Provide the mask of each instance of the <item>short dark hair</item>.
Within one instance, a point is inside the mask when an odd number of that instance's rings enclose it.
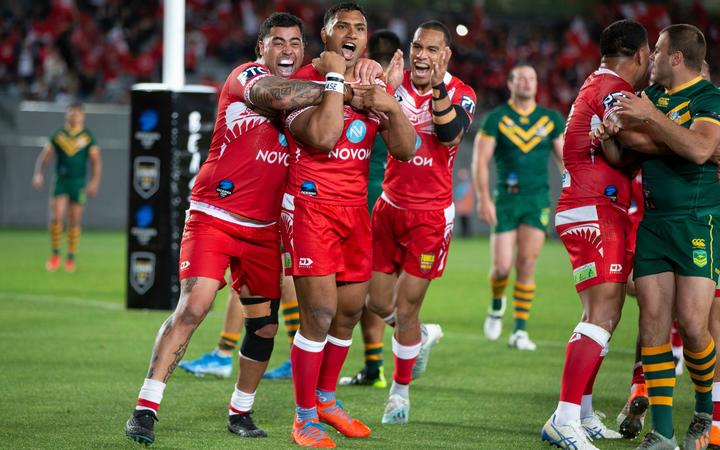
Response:
[[[522,61],[517,63],[512,67],[508,73],[508,81],[512,81],[513,79],[513,75],[515,70],[522,67],[529,67],[535,70],[534,66],[533,65],[526,61]]]
[[[600,38],[600,51],[602,57],[627,57],[632,56],[642,47],[648,43],[647,31],[644,26],[637,22],[632,20],[625,19],[614,22],[602,31]]]
[[[273,27],[284,27],[282,28],[298,27],[300,31],[303,44],[305,44],[304,25],[301,19],[292,14],[284,12],[276,12],[272,14],[261,24],[255,49],[256,56],[260,58],[259,43],[263,41]]]
[[[701,71],[703,62],[706,55],[706,41],[704,36],[700,29],[692,25],[686,24],[675,24],[662,29],[661,34],[666,32],[669,40],[669,53],[680,51],[683,55],[686,67],[693,70]]]
[[[356,3],[352,2],[343,2],[334,5],[327,10],[326,11],[323,18],[323,26],[327,26],[330,20],[332,20],[336,16],[338,12],[351,11],[359,11],[367,21],[367,13],[361,6]]]
[[[384,67],[389,64],[396,50],[400,48],[401,43],[399,37],[392,31],[388,29],[381,29],[372,33],[368,43],[368,57],[380,63]]]
[[[71,110],[76,109],[82,111],[84,111],[84,105],[82,102],[78,101],[73,101],[67,105],[66,110]]]
[[[443,33],[446,46],[450,46],[452,43],[452,36],[449,30],[445,24],[439,21],[435,20],[431,20],[421,23],[418,27],[418,29],[426,29],[438,31]]]

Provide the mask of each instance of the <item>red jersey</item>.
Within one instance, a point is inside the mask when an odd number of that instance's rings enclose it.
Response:
[[[415,128],[416,134],[416,154],[410,161],[404,162],[389,155],[383,185],[383,191],[390,202],[400,208],[422,210],[446,209],[452,202],[452,170],[458,146],[447,147],[441,144],[435,132],[435,127],[432,121],[432,89],[422,94],[417,90],[411,80],[410,71],[405,71],[402,84],[396,91],[396,97],[399,101],[403,111]],[[472,88],[447,72],[444,81],[452,104],[462,106],[472,122],[475,108],[476,96]]]
[[[278,220],[282,198],[287,180],[289,149],[287,141],[279,124],[251,109],[248,95],[253,85],[261,79],[272,75],[270,70],[261,64],[250,62],[236,67],[229,75],[221,91],[218,102],[218,113],[207,160],[203,164],[192,188],[191,210],[200,210],[225,219],[232,216],[222,213],[227,211],[263,222],[274,222]]]
[[[292,195],[310,201],[350,206],[366,205],[370,155],[379,126],[379,118],[373,114],[344,105],[344,126],[342,135],[331,152],[327,153],[298,142],[289,131],[287,134],[291,148],[289,178],[287,192]],[[292,78],[311,80],[324,83],[325,77],[317,72],[312,65],[307,65],[294,74]],[[288,115],[285,124],[288,129],[295,118],[308,108],[301,108]]]
[[[608,204],[617,205],[626,210],[630,205],[631,187],[631,179],[619,170],[610,165],[605,158],[598,142],[591,142],[589,134],[591,130],[599,125],[616,108],[617,98],[624,91],[632,92],[632,86],[611,70],[602,68],[597,70],[587,78],[572,106],[566,124],[563,160],[565,167],[562,183],[562,189],[557,210],[561,211],[578,206]]]

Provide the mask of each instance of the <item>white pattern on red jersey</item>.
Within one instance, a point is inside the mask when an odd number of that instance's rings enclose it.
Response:
[[[449,207],[452,203],[452,171],[458,145],[447,147],[441,144],[437,137],[432,119],[432,89],[423,94],[418,92],[411,80],[410,71],[405,71],[402,84],[396,91],[396,97],[399,101],[403,111],[414,127],[417,135],[415,156],[408,162],[401,161],[389,155],[383,185],[383,191],[391,203],[401,208],[421,210],[441,210]],[[464,109],[472,122],[476,99],[473,89],[454,76],[446,73],[444,80],[449,97],[453,105],[459,105]]]
[[[600,68],[587,78],[573,104],[567,120],[563,153],[563,159],[565,170],[563,174],[562,191],[558,203],[557,211],[587,205],[611,204],[627,209],[630,205],[631,179],[606,161],[599,143],[592,143],[588,134],[616,109],[617,97],[624,91],[632,92],[632,86],[611,70]]]
[[[373,114],[344,105],[344,126],[342,135],[330,153],[320,151],[297,141],[288,130],[287,135],[291,149],[288,189],[288,193],[305,200],[349,206],[366,204],[370,156],[374,141],[379,128],[379,119]],[[294,74],[292,78],[310,80],[324,83],[325,77],[317,72],[312,65],[307,65]],[[295,118],[309,108],[301,108],[288,115],[286,122],[287,130]],[[385,88],[384,82],[376,81]]]
[[[251,100],[248,96],[253,85],[261,79],[271,75],[270,70],[261,64],[250,62],[236,67],[227,78],[218,100],[218,112],[208,157],[202,166],[193,186],[191,200],[209,205],[262,222],[274,222],[278,220],[282,198],[287,180],[289,149],[286,138],[278,124],[251,109]]]

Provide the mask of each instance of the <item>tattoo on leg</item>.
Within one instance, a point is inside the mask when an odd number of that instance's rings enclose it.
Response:
[[[155,365],[158,359],[158,348],[160,344],[161,339],[169,335],[172,329],[174,322],[175,314],[171,314],[166,320],[161,327],[159,331],[155,342],[153,348],[150,365],[146,378],[150,378],[154,375],[155,369]]]
[[[190,337],[186,341],[182,343],[174,353],[174,360],[168,368],[168,370],[163,380],[164,383],[167,383],[167,381],[177,366],[180,361],[183,357],[186,350],[188,346]]]
[[[190,293],[198,282],[198,278],[196,277],[185,279],[182,286],[182,292],[185,293]]]

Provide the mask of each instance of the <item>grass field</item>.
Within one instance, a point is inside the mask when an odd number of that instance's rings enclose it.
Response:
[[[124,310],[125,236],[117,232],[84,232],[75,274],[44,272],[49,240],[45,231],[0,230],[0,357],[0,447],[7,448],[95,449],[102,448],[138,448],[125,438],[123,428],[144,377],[155,333],[168,313]],[[556,406],[565,344],[581,313],[571,279],[567,256],[557,240],[548,243],[539,262],[537,297],[528,328],[539,347],[535,353],[519,353],[505,347],[512,314],[506,314],[506,329],[498,342],[488,342],[481,334],[488,296],[488,243],[486,239],[454,240],[446,275],[432,284],[422,314],[425,321],[441,323],[446,337],[433,351],[428,372],[411,387],[411,424],[393,428],[379,425],[387,392],[373,388],[341,387],[338,394],[353,414],[373,427],[374,435],[366,440],[335,439],[339,448],[415,448],[521,449],[548,448],[539,440],[539,429]],[[292,418],[292,389],[290,381],[262,382],[257,395],[254,418],[271,436],[261,440],[244,440],[225,431],[226,408],[234,381],[208,378],[196,379],[178,369],[168,385],[156,429],[155,448],[290,448],[289,429]],[[633,361],[637,316],[636,302],[628,298],[622,322],[611,343],[611,349],[595,384],[595,408],[607,413],[609,425],[626,399]],[[185,356],[193,358],[213,347],[221,328],[226,292],[222,291],[213,312],[196,333]],[[676,431],[681,439],[692,412],[692,388],[687,374],[680,377],[676,391]],[[361,339],[358,332],[343,374],[354,374],[361,366]],[[279,333],[271,367],[289,357],[286,338]],[[602,449],[634,449],[637,441],[597,442]],[[386,373],[392,373],[389,333],[386,333]]]

